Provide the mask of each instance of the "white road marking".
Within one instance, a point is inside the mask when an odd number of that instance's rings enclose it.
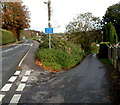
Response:
[[[17,47],[13,47],[16,48],[21,47],[19,46],[15,46]]]
[[[5,95],[0,94],[0,101],[2,101],[2,100]]]
[[[24,87],[25,89],[26,84],[24,83],[20,83],[22,84],[19,84],[18,89],[17,87],[16,91],[23,91]]]
[[[27,71],[26,70],[25,75],[29,76],[27,75],[30,75],[31,71]]]
[[[24,45],[28,45],[29,46],[31,44],[25,44],[27,43],[23,44]]]
[[[19,75],[21,72],[22,71],[17,71],[13,74],[15,75]]]
[[[10,49],[3,51],[6,52],[13,50],[13,48],[10,48]]]
[[[33,44],[32,42],[31,47]]]
[[[9,91],[12,86],[12,84],[5,84],[3,88],[2,87],[1,91]]]
[[[7,81],[12,82],[14,82],[17,78],[17,76],[13,76]]]
[[[22,63],[30,51],[32,47],[31,47],[23,58],[20,62],[18,66],[19,67],[20,67]]]
[[[28,76],[23,76],[22,80],[20,81],[22,82],[26,82],[28,80]]]
[[[12,103],[18,103],[21,97],[21,94],[15,94],[12,98],[10,102],[10,103],[14,104]]]

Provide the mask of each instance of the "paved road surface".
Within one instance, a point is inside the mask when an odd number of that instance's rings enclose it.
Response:
[[[11,82],[7,82],[7,88],[6,85],[1,89],[0,96],[0,100],[4,99],[3,100],[3,103],[36,103],[34,104],[41,103],[111,103],[110,99],[108,98],[110,93],[109,91],[110,85],[107,79],[106,73],[107,71],[103,65],[98,59],[95,55],[91,55],[87,56],[81,64],[74,68],[70,70],[63,72],[55,74],[46,71],[42,69],[38,70],[34,69],[36,68],[34,64],[34,67],[31,58],[32,59],[34,60],[34,56],[31,54],[37,49],[36,44],[37,44],[37,47],[39,43],[34,43],[30,52],[21,66],[25,69],[17,71],[21,73],[17,75],[17,79]],[[35,68],[30,69],[31,67]],[[16,74],[12,75],[15,76],[15,75]],[[25,74],[30,74],[28,75]]]
[[[39,72],[37,71],[32,73],[30,77],[29,78],[28,84],[27,84],[21,99],[20,102],[29,103],[110,103],[109,94],[109,89],[110,85],[108,82],[106,75],[106,71],[105,67],[101,63],[95,55],[88,55],[83,62],[75,68],[72,69],[68,71],[57,74],[52,74],[48,72]]]
[[[2,65],[2,79],[1,77],[2,81],[2,86],[4,85],[13,74],[16,70],[16,68],[18,65],[20,61],[28,50],[29,50],[30,46],[32,42],[33,41],[26,41],[16,44],[12,45],[2,48],[2,51],[0,53],[2,53],[2,58],[0,58],[2,61],[0,63],[2,63],[1,67]]]

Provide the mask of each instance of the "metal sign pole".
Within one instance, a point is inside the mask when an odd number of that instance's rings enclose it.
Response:
[[[51,49],[51,34],[49,34],[49,49]]]

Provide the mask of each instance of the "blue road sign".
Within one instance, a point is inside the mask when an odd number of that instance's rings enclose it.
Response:
[[[47,33],[48,34],[53,33],[53,28],[45,28],[45,33]]]

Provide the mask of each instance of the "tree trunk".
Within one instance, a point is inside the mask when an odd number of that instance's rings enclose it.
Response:
[[[19,32],[20,31],[15,28],[14,28],[10,31],[12,31],[16,39],[16,41],[20,41]]]

